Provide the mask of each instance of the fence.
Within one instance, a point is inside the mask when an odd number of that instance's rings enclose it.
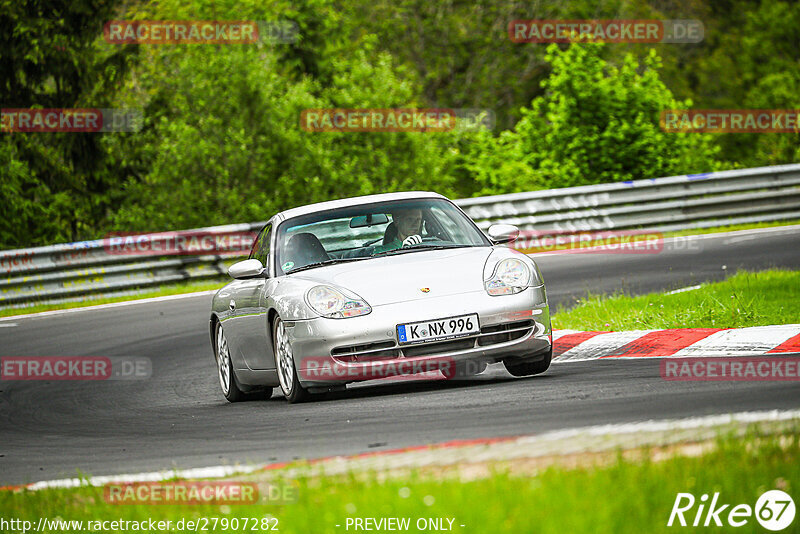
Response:
[[[456,200],[457,204],[484,229],[496,222],[515,224],[523,230],[544,229],[562,232],[642,228],[661,232],[723,225],[795,219],[800,218],[800,164],[778,166],[661,178]],[[230,262],[242,253],[160,257],[151,255],[139,257],[109,253],[107,240],[96,240],[0,252],[0,268],[6,275],[0,282],[0,307],[23,306],[35,302],[54,302],[84,299],[88,294],[117,295],[140,288],[183,281],[215,278],[224,275]],[[187,232],[213,236],[223,236],[258,231],[264,223],[253,223],[196,229]],[[142,240],[162,239],[171,233],[137,235]]]

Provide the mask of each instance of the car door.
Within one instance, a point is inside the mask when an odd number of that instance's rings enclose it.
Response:
[[[225,325],[229,338],[235,340],[231,345],[240,355],[249,369],[271,369],[275,367],[268,341],[268,329],[265,303],[267,287],[273,282],[266,276],[261,276],[250,279],[236,281],[236,287],[230,298],[229,307],[231,314]],[[268,223],[257,236],[249,258],[260,260],[269,273],[270,249],[272,234],[272,224]]]

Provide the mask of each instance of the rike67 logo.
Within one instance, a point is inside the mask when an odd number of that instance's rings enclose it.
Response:
[[[790,495],[780,490],[769,490],[760,496],[753,507],[747,504],[740,504],[733,506],[729,504],[725,504],[721,501],[719,492],[714,493],[709,504],[709,494],[703,494],[698,501],[692,493],[678,493],[674,503],[666,526],[691,526],[696,527],[723,526],[740,527],[746,525],[754,516],[762,527],[771,531],[782,531],[792,524],[796,512],[795,505]]]

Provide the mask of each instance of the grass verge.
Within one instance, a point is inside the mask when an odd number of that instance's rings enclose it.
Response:
[[[774,221],[757,223],[739,224],[698,229],[691,229],[676,231],[665,232],[663,237],[668,237],[692,235],[700,235],[704,234],[728,232],[753,229],[778,227],[783,226],[800,225],[800,220],[789,220],[787,221]]]
[[[274,518],[281,533],[329,533],[353,531],[354,527],[346,528],[348,518],[410,518],[410,532],[417,532],[416,522],[422,518],[444,518],[445,527],[452,518],[452,532],[534,533],[582,532],[670,532],[667,522],[678,492],[687,492],[699,496],[719,492],[719,504],[746,504],[753,508],[762,492],[778,488],[792,495],[800,484],[800,435],[796,424],[782,434],[762,435],[753,426],[744,437],[720,436],[714,446],[695,456],[671,455],[654,461],[646,448],[634,461],[621,453],[610,463],[572,467],[555,464],[532,475],[518,475],[508,469],[497,469],[485,477],[466,481],[451,477],[436,478],[414,473],[402,479],[352,475],[298,479],[297,502],[284,505],[123,505],[106,503],[103,488],[51,489],[36,491],[0,491],[0,518],[21,519],[37,525],[40,517],[72,521],[107,520],[169,520],[173,522],[208,518],[208,531],[219,532],[231,531],[232,518],[256,518]],[[764,532],[754,516],[737,532]],[[218,519],[217,528],[212,528],[213,518],[227,518],[227,530]],[[697,505],[685,516],[692,522]],[[78,532],[75,525],[60,532]]]
[[[228,280],[222,279],[218,280],[208,280],[186,283],[166,285],[150,289],[143,289],[135,294],[124,295],[112,297],[104,297],[94,298],[90,295],[85,296],[86,300],[54,304],[39,304],[23,308],[14,308],[0,309],[0,317],[8,317],[18,315],[65,309],[79,308],[104,304],[136,300],[204,291],[215,290],[223,286]]]
[[[767,270],[758,272],[739,271],[725,281],[702,284],[699,288],[678,293],[654,293],[633,297],[620,294],[610,296],[590,295],[574,308],[552,315],[553,328],[583,330],[616,330],[691,328],[728,328],[797,323],[800,319],[800,271]]]

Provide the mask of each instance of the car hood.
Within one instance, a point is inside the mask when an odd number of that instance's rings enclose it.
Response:
[[[483,274],[486,261],[493,251],[492,247],[471,247],[458,249],[412,252],[397,255],[322,267],[297,274],[297,278],[322,284],[329,284],[353,291],[374,307],[395,303],[483,290]]]

